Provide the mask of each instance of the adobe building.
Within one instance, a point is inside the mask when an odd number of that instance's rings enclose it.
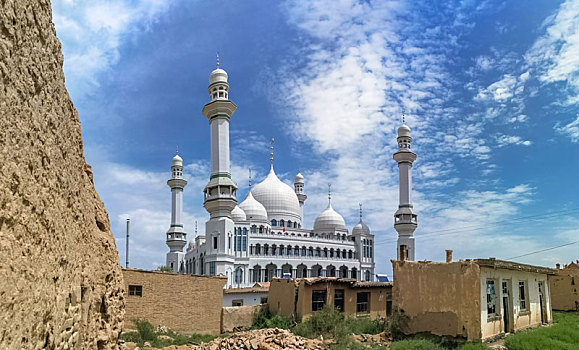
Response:
[[[144,319],[156,326],[162,325],[172,330],[183,333],[193,333],[219,335],[221,330],[221,318],[223,302],[223,289],[227,281],[225,276],[202,276],[130,269],[122,269],[126,289],[125,298],[125,327],[135,329],[133,319]]]
[[[394,285],[393,290],[393,309],[410,317],[405,334],[425,333],[462,338],[472,341],[483,340],[531,327],[552,322],[551,302],[549,290],[548,277],[556,274],[554,269],[494,259],[479,259],[451,262],[451,250],[446,263],[425,261],[421,262],[392,260]]]
[[[564,265],[564,269],[560,269],[560,265],[557,263],[557,274],[553,276],[549,276],[549,283],[553,310],[568,311],[579,311],[579,295],[577,291],[579,283],[579,261]]]
[[[247,288],[229,288],[223,290],[223,307],[229,307],[250,306],[266,304],[268,299],[269,287],[262,287],[257,285]]]
[[[391,302],[392,288],[392,282],[359,282],[354,279],[330,277],[319,277],[317,278],[293,279],[275,278],[271,281],[268,300],[269,311],[273,313],[288,317],[294,317],[299,322],[306,320],[315,311],[320,310],[326,305],[336,308],[351,316],[358,317],[368,317],[375,319],[387,317],[388,301]]]

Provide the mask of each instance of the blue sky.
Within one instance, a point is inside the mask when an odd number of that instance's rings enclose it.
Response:
[[[376,236],[377,271],[390,273],[396,238],[393,221],[398,199],[398,173],[392,154],[396,148],[395,133],[404,112],[413,131],[415,152],[419,155],[414,167],[414,202],[420,219],[416,235],[417,259],[444,260],[444,249],[453,249],[456,258],[496,257],[507,258],[579,240],[579,1],[571,1],[247,1],[204,2],[151,0],[56,0],[52,2],[55,27],[62,44],[67,88],[80,115],[86,160],[93,166],[95,185],[109,213],[112,227],[124,265],[124,220],[130,216],[132,223],[130,266],[148,269],[164,264],[167,248],[164,242],[170,216],[169,166],[177,145],[186,165],[185,226],[192,240],[196,220],[201,234],[208,216],[202,205],[202,190],[209,177],[209,125],[200,112],[207,100],[208,75],[215,66],[215,53],[219,50],[222,67],[229,73],[230,97],[239,107],[231,122],[231,156],[233,176],[239,186],[239,201],[247,194],[247,168],[251,168],[257,182],[268,172],[269,139],[275,138],[275,168],[279,176],[290,183],[299,168],[306,178],[306,227],[327,205],[327,183],[332,183],[334,208],[344,216],[350,229],[357,223],[359,201],[364,205],[364,219]],[[551,266],[579,258],[577,244],[515,259],[522,262]]]

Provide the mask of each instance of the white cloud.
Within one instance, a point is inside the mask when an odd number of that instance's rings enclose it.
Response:
[[[493,83],[486,88],[479,90],[478,94],[475,96],[475,100],[493,100],[500,103],[506,102],[512,99],[514,96],[519,95],[524,91],[524,83],[529,79],[530,73],[527,71],[516,77],[510,74],[504,74],[502,79]]]
[[[561,125],[559,122],[555,124],[554,128],[557,132],[570,138],[572,142],[576,142],[575,143],[579,142],[579,115],[575,120],[565,125]]]
[[[502,147],[510,145],[519,145],[528,146],[532,145],[532,141],[527,140],[523,140],[522,138],[518,136],[499,134],[496,138],[499,147]]]
[[[569,104],[579,102],[579,25],[579,2],[573,0],[569,0],[561,4],[557,13],[547,18],[543,23],[544,35],[539,38],[525,56],[526,63],[538,72],[538,79],[546,83],[565,82],[569,83],[569,90],[566,95],[567,99],[565,103]]]
[[[477,68],[483,71],[485,71],[490,70],[495,62],[493,58],[488,56],[482,55],[475,58],[475,64]]]
[[[507,121],[510,123],[522,123],[526,121],[527,121],[528,118],[527,115],[522,114],[517,116],[512,117]]]

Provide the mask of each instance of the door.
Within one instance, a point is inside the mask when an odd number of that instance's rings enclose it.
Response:
[[[539,297],[540,305],[541,323],[545,324],[547,321],[546,313],[545,312],[546,308],[543,290],[544,288],[543,282],[538,282]]]
[[[511,311],[510,294],[509,281],[502,281],[502,288],[503,312],[503,316],[504,332],[509,334],[511,327]]]

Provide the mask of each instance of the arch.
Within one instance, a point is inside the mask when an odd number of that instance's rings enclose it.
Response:
[[[250,231],[252,233],[257,233],[257,227],[256,225],[252,225]]]
[[[326,268],[326,276],[329,277],[337,277],[336,274],[336,268],[332,265],[328,265]]]
[[[268,244],[264,244],[263,249],[263,254],[265,255],[269,255],[269,246]]]
[[[332,258],[334,257],[334,248],[330,248],[329,253],[329,257]]]
[[[311,257],[314,255],[314,249],[311,245],[308,249],[308,256]]]
[[[259,228],[259,233],[264,233],[264,227],[262,224]]]
[[[277,277],[277,265],[271,263],[267,265],[266,266],[265,281],[263,282],[270,282],[273,277]]]
[[[299,264],[296,269],[297,276],[295,277],[300,278],[307,278],[307,269],[306,265],[302,263],[303,264]]]
[[[339,270],[339,271],[340,276],[338,277],[344,278],[348,278],[348,268],[344,265],[342,265]]]
[[[322,266],[318,264],[312,266],[311,273],[312,277],[321,277],[322,273]]]
[[[369,282],[370,280],[370,270],[366,270],[365,273],[365,281]]]
[[[289,220],[287,222],[287,227],[290,228],[292,227],[292,222],[293,221]]]
[[[281,227],[285,227],[285,222],[282,218],[279,222],[279,226]]]
[[[329,249],[325,248],[323,250],[323,257],[327,258],[328,256],[328,250]]]
[[[287,276],[288,272],[290,277],[294,277],[292,275],[292,271],[293,267],[291,264],[287,263],[283,265],[282,265],[281,269],[282,275],[281,277],[283,277]]]
[[[259,265],[254,265],[252,273],[253,277],[252,275],[253,282],[263,282],[261,276],[262,278],[262,267]]]
[[[293,255],[292,246],[290,245],[291,246],[287,246],[287,255],[289,256]]]
[[[300,250],[299,246],[296,245],[294,248],[294,256],[299,256],[300,254]]]
[[[293,224],[293,228],[297,228],[298,224],[297,226],[297,222],[294,222]]]
[[[354,279],[358,279],[358,272],[357,267],[356,269],[355,267],[351,269],[351,278]]]
[[[343,259],[346,259],[347,257],[347,253],[346,249],[344,249],[342,250],[342,254],[341,254]]]
[[[271,249],[271,255],[276,256],[278,252],[277,251],[277,246],[276,244],[272,244]]]
[[[348,253],[348,259],[353,259],[353,254],[352,250],[349,250]]]
[[[278,255],[282,256],[285,255],[285,247],[284,245],[280,245],[278,251]]]
[[[301,251],[301,256],[306,256],[307,252],[307,248],[304,246],[302,246]]]
[[[234,283],[238,285],[243,283],[243,270],[241,267],[237,267],[234,272]]]
[[[318,246],[315,250],[315,256],[317,257],[321,257],[321,255],[322,249],[319,247]]]
[[[261,255],[262,253],[261,248],[261,244],[257,243],[255,246],[255,254],[257,255]]]
[[[277,226],[277,220],[273,219],[271,221],[271,226]]]

